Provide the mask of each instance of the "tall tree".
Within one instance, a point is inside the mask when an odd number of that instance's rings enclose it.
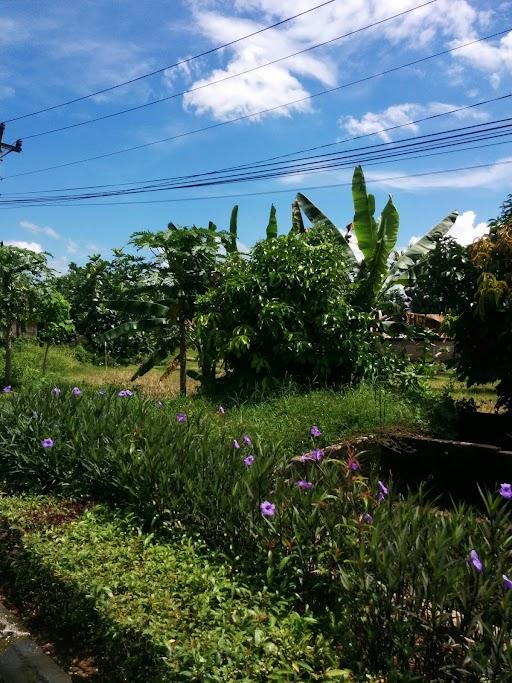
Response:
[[[143,330],[153,330],[159,335],[156,350],[148,356],[132,378],[142,376],[157,363],[166,359],[177,345],[179,349],[177,358],[180,369],[180,393],[186,396],[186,367],[187,331],[194,317],[196,297],[207,290],[217,263],[217,253],[221,242],[225,246],[230,238],[224,233],[218,233],[211,229],[178,227],[170,223],[167,230],[155,232],[146,231],[135,233],[130,242],[139,249],[149,250],[154,256],[147,273],[132,291],[145,296],[150,300],[125,299],[109,302],[112,307],[138,317],[121,325],[102,335],[100,339],[112,339]]]
[[[9,386],[13,380],[13,353],[12,348],[13,328],[16,324],[37,321],[43,292],[42,287],[51,272],[47,265],[45,253],[38,253],[12,246],[1,245],[0,250],[0,325],[2,333],[5,352],[4,383]]]

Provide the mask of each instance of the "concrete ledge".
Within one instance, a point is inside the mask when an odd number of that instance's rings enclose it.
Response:
[[[29,638],[29,634],[19,625],[10,613],[0,604],[0,683],[71,683],[71,678],[61,670],[53,660],[45,654],[37,644]]]

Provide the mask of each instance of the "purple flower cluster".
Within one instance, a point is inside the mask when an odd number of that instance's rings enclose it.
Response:
[[[3,393],[11,393],[12,391],[12,386],[10,385],[6,385],[8,386],[4,386],[3,391]]]
[[[274,516],[276,508],[275,504],[272,503],[268,501],[265,501],[260,504],[260,510],[262,515],[266,517],[270,517]]]
[[[303,490],[308,490],[313,488],[314,484],[311,482],[304,480],[301,479],[294,483],[299,488]]]
[[[73,396],[77,397],[81,396],[81,392],[80,388],[76,387],[74,387],[71,392]]]
[[[317,425],[313,425],[310,429],[310,433],[312,435],[310,436],[317,437],[321,436],[321,432]]]
[[[254,462],[255,459],[253,454],[250,454],[246,457],[245,457],[243,461],[246,466],[247,467],[251,467]]]
[[[388,489],[384,484],[383,482],[379,480],[378,483],[379,492],[378,493],[378,502],[380,502],[384,501],[388,494]]]
[[[118,396],[121,397],[131,397],[135,394],[131,391],[132,390],[126,389],[118,392]]]
[[[472,549],[470,552],[469,561],[477,573],[482,573],[484,568],[483,563],[476,550]],[[502,585],[503,589],[508,590],[512,590],[512,581],[507,575],[503,574],[502,577]]]
[[[506,499],[512,499],[512,485],[509,483],[502,483],[500,486],[500,490],[499,492],[502,497]]]
[[[310,461],[315,461],[320,462],[324,458],[325,454],[323,449],[314,449],[313,451],[303,454],[299,457],[299,461],[303,463]]]

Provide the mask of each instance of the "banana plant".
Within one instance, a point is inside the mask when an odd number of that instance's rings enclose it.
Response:
[[[452,212],[414,244],[406,250],[389,266],[389,260],[398,240],[399,216],[390,196],[381,214],[380,220],[375,220],[375,196],[367,193],[365,180],[362,168],[359,164],[353,172],[352,191],[354,207],[353,230],[357,239],[357,244],[363,255],[363,260],[358,263],[348,239],[334,223],[326,216],[306,197],[302,193],[297,194],[296,203],[314,226],[323,226],[330,231],[334,238],[344,246],[347,263],[354,273],[354,280],[359,283],[359,304],[366,308],[373,308],[391,286],[407,283],[413,276],[413,269],[436,244],[436,238],[445,234],[453,225],[458,215],[456,211]],[[298,219],[293,217],[293,226],[299,226]]]

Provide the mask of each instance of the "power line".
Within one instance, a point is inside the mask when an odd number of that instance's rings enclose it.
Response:
[[[291,101],[272,107],[197,129],[186,131],[180,134],[143,144],[99,155],[22,173],[16,176],[39,173],[80,164],[150,147],[159,144],[180,139],[187,136],[221,127],[267,113],[302,102],[335,92],[353,85],[359,84],[415,65],[453,52],[474,44],[479,43],[509,32],[512,28],[507,29],[427,56],[356,80]]]
[[[289,188],[278,190],[269,190],[245,193],[237,193],[221,195],[192,196],[157,200],[140,200],[125,202],[105,202],[70,204],[50,204],[41,206],[73,207],[82,206],[110,206],[148,204],[161,204],[181,202],[239,198],[270,195],[276,194],[305,192],[351,186],[351,182],[336,183],[298,188]],[[462,171],[479,169],[512,164],[512,160],[496,161],[490,163],[444,169],[400,176],[391,176],[383,178],[371,179],[371,183],[378,183],[430,176]],[[7,206],[9,207],[1,207],[6,209],[19,208]]]
[[[23,119],[76,103],[139,81],[144,79],[191,62],[200,58],[207,56],[243,41],[289,22],[293,20],[331,4],[337,0],[326,0],[320,4],[267,26],[233,40],[190,57],[185,58],[174,63],[131,79],[88,94],[80,97],[25,114],[14,117],[6,120],[6,123]]]
[[[417,159],[426,156],[436,156],[447,152],[439,152],[442,148],[466,145],[466,149],[475,149],[493,145],[482,145],[468,148],[467,143],[475,142],[512,135],[512,122],[504,126],[498,126],[481,131],[474,131],[453,135],[440,136],[436,139],[397,145],[390,152],[384,149],[364,151],[362,155],[356,147],[353,154],[345,155],[340,158],[317,161],[312,164],[291,168],[266,171],[255,175],[250,173],[227,177],[186,183],[181,182],[173,185],[152,185],[140,188],[132,188],[99,193],[88,193],[84,195],[65,195],[52,197],[7,199],[0,202],[1,206],[10,205],[26,206],[43,205],[49,206],[49,202],[58,202],[78,200],[162,191],[167,191],[172,189],[197,188],[223,184],[229,184],[243,182],[307,173],[312,173],[350,166],[356,163],[364,163],[370,166],[369,161],[378,160],[383,163],[396,158],[405,156],[409,159]],[[424,154],[425,150],[438,150],[433,154]],[[468,135],[473,136],[469,139],[457,139]],[[417,151],[421,153],[415,155]]]
[[[134,185],[144,185],[174,182],[183,182],[198,179],[212,178],[221,174],[245,169],[258,171],[265,167],[277,169],[282,166],[288,170],[293,170],[301,162],[307,162],[312,165],[322,163],[330,159],[349,158],[356,157],[361,160],[365,154],[383,152],[395,148],[407,148],[431,142],[438,143],[447,139],[488,134],[511,126],[512,116],[483,123],[467,125],[390,141],[370,144],[329,153],[311,156],[299,157],[293,160],[251,164],[186,175],[136,181],[129,183],[115,183],[100,185],[72,187],[30,191],[15,193],[2,193],[1,197],[10,197],[32,195],[39,193],[59,192],[92,189],[101,189],[111,187],[120,187]],[[354,139],[368,136],[356,136]]]
[[[428,0],[427,2],[378,21],[359,28],[314,45],[276,59],[242,71],[235,74],[231,74],[219,79],[185,90],[155,100],[83,121],[78,122],[21,137],[25,140],[31,139],[88,125],[135,111],[142,109],[192,93],[256,71],[265,67],[276,64],[354,35],[377,26],[394,19],[425,7],[438,1],[439,0]]]

